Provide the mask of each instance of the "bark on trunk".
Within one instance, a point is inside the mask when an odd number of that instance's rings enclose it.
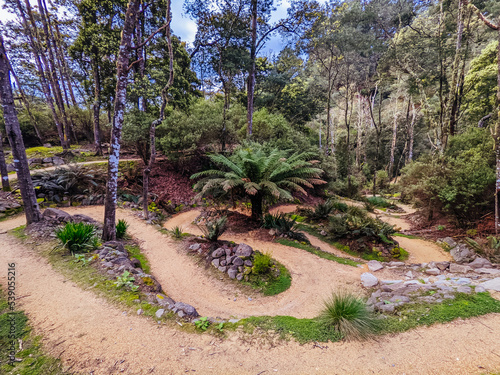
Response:
[[[121,136],[125,109],[129,67],[130,49],[132,37],[135,26],[140,5],[140,0],[129,0],[124,23],[117,62],[117,81],[115,95],[113,122],[111,137],[111,142],[108,166],[108,177],[105,204],[105,210],[103,232],[103,240],[107,241],[116,239],[116,229],[115,225],[116,213],[118,172]]]
[[[2,190],[5,191],[11,191],[8,174],[5,157],[3,147],[3,135],[1,131],[0,132],[0,175],[2,179]]]
[[[251,31],[250,65],[248,80],[247,97],[247,136],[252,137],[253,125],[254,97],[255,83],[255,65],[257,42],[257,0],[252,0],[251,3],[252,8]]]
[[[252,206],[251,215],[251,219],[255,221],[260,221],[262,217],[262,209],[263,211],[262,204],[263,199],[262,194],[258,193],[250,197],[251,204]]]
[[[17,171],[18,181],[28,225],[41,220],[41,215],[32,182],[27,158],[17,115],[15,109],[11,83],[9,73],[10,64],[5,50],[3,38],[0,34],[0,98],[2,102],[3,114],[7,135],[11,145],[15,166]]]
[[[96,155],[102,156],[103,154],[101,138],[100,121],[101,96],[99,67],[97,61],[97,54],[96,54],[93,61],[94,91],[93,114],[94,136],[94,143]]]
[[[392,143],[391,141],[390,157],[388,170],[388,174],[389,180],[392,180],[393,176],[394,161],[395,157],[395,152],[397,136],[398,124],[397,119],[398,115],[397,100],[397,98],[394,111],[393,122]]]

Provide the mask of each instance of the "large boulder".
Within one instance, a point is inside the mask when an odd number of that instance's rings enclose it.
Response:
[[[371,272],[375,272],[380,270],[384,268],[384,267],[381,262],[380,262],[376,260],[370,260],[367,264],[368,268]]]
[[[363,273],[361,276],[361,282],[364,287],[368,288],[375,287],[378,283],[379,282],[378,278],[373,275],[370,273]]]
[[[500,277],[490,280],[487,281],[480,284],[479,285],[483,287],[487,290],[491,290],[500,292]]]
[[[492,268],[492,265],[490,261],[486,259],[481,257],[477,257],[477,258],[472,261],[472,262],[467,265],[475,269],[482,268]]]
[[[469,249],[465,244],[459,244],[451,250],[450,249],[450,253],[454,260],[458,263],[468,263],[472,261],[475,257],[475,256],[474,252]]]
[[[236,247],[235,254],[236,256],[241,257],[250,257],[253,253],[253,249],[249,245],[242,243],[241,243]]]
[[[71,215],[61,210],[54,208],[47,208],[43,213],[42,217],[45,219],[53,220],[61,222],[68,222],[72,220],[72,219]]]
[[[198,313],[194,307],[188,304],[181,302],[176,302],[172,310],[175,313],[181,317],[183,317],[189,319],[193,319],[199,317]]]

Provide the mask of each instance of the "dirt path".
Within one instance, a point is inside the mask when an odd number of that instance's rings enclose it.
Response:
[[[271,346],[258,340],[242,341],[232,332],[225,341],[206,335],[188,334],[178,330],[159,325],[147,318],[127,315],[104,300],[66,280],[31,250],[6,234],[0,234],[0,265],[15,261],[17,271],[19,306],[26,311],[36,334],[42,334],[48,354],[61,357],[65,366],[73,371],[94,374],[182,374],[186,373],[211,374],[388,374],[478,374],[500,370],[500,328],[500,315],[491,315],[465,321],[459,320],[449,324],[418,329],[394,336],[381,337],[377,341],[349,343],[329,343],[326,349],[315,348],[313,344],[299,345],[293,341]],[[0,233],[23,222],[20,218],[0,223]],[[6,272],[0,272],[0,282],[5,283]]]

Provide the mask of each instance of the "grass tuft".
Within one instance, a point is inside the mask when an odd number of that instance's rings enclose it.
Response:
[[[324,307],[319,316],[319,321],[326,327],[332,329],[340,334],[344,338],[348,340],[357,339],[365,339],[374,334],[378,326],[378,320],[368,309],[365,302],[360,298],[346,292],[334,292],[330,298],[324,301]]]
[[[69,222],[62,228],[56,230],[56,236],[61,242],[63,247],[74,253],[84,252],[88,252],[98,247],[99,243],[96,233],[96,228],[94,225],[81,222],[82,223],[77,223]]]

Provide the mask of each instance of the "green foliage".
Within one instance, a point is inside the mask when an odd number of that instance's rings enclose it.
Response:
[[[134,285],[135,279],[128,271],[124,271],[121,276],[117,276],[115,281],[114,284],[117,288],[125,287],[129,289],[134,292],[137,291],[139,287],[136,285]]]
[[[377,196],[371,196],[366,198],[366,201],[370,204],[376,207],[389,208],[394,206],[392,203],[381,197]]]
[[[181,239],[190,234],[184,233],[182,227],[177,226],[170,230],[170,235],[171,233],[172,237],[178,240],[179,240]]]
[[[252,273],[259,275],[260,274],[265,274],[269,272],[272,266],[272,261],[271,254],[269,253],[256,253],[254,257],[253,265],[252,269]]]
[[[196,320],[194,324],[195,324],[196,328],[197,328],[203,331],[206,331],[210,325],[210,320],[209,322],[208,317],[201,317]]]
[[[341,334],[344,339],[366,339],[375,333],[378,325],[378,321],[368,309],[364,301],[360,298],[346,292],[333,293],[330,298],[324,301],[324,307],[319,316],[320,322],[329,328]]]
[[[206,238],[211,241],[217,241],[220,236],[226,231],[227,227],[227,216],[222,216],[222,217],[211,219],[207,219],[202,223],[197,224],[198,228],[202,231],[205,237]]]
[[[96,234],[96,228],[94,225],[81,222],[81,223],[68,222],[63,228],[57,229],[55,233],[57,238],[59,239],[63,247],[64,247],[73,253],[88,252],[98,247],[99,243]]]
[[[312,162],[306,161],[314,155],[308,153],[298,152],[288,156],[289,152],[276,149],[267,150],[264,146],[254,143],[249,143],[236,149],[230,158],[223,155],[210,155],[210,160],[222,167],[218,169],[213,169],[194,174],[191,178],[203,178],[196,183],[194,188],[200,191],[199,196],[218,195],[230,193],[241,194],[249,198],[252,204],[252,218],[257,219],[262,218],[262,204],[264,200],[281,199],[291,200],[293,198],[291,192],[296,191],[307,194],[303,187],[311,187],[325,182],[319,178],[323,170],[312,166]]]
[[[129,225],[125,220],[121,219],[120,219],[116,225],[116,237],[117,239],[121,239],[125,238],[127,229],[128,229]]]
[[[174,110],[157,129],[158,146],[163,152],[175,155],[175,152],[179,151],[186,152],[210,146],[215,149],[220,143],[223,135],[223,102],[219,101],[200,99],[191,106],[189,112],[178,110]],[[238,139],[236,130],[241,128],[246,122],[245,111],[241,105],[235,104],[227,111],[226,128],[224,135],[226,143],[231,144],[235,143]]]
[[[430,219],[433,212],[441,210],[453,217],[459,225],[466,227],[486,213],[493,204],[493,195],[495,179],[495,162],[491,137],[488,131],[481,129],[472,129],[464,133],[451,138],[449,142],[449,147],[444,156],[426,156],[408,165],[403,169],[400,184],[402,191],[402,198],[408,201],[412,200],[427,211]]]
[[[296,222],[296,218],[293,219],[288,217],[285,213],[277,213],[276,215],[268,214],[264,215],[263,220],[262,226],[266,229],[275,229],[278,235],[286,236],[286,237],[297,240],[301,242],[309,243],[309,241],[304,234],[297,230]]]

